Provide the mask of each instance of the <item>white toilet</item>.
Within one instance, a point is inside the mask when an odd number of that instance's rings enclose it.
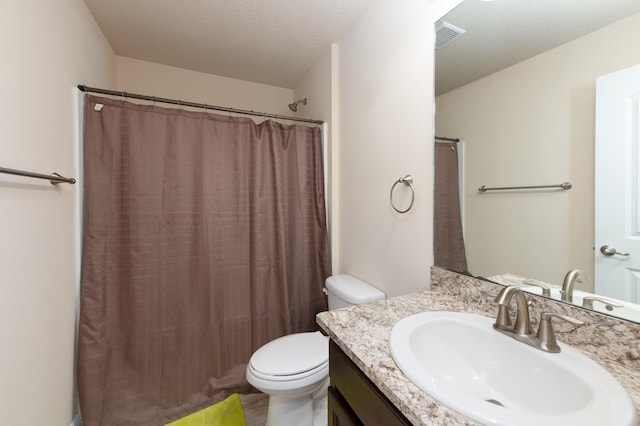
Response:
[[[292,334],[278,338],[264,345],[253,354],[247,367],[246,376],[249,383],[259,390],[269,395],[269,402],[266,426],[318,426],[327,424],[326,395],[329,382],[328,351],[328,338],[319,332]],[[368,284],[349,275],[336,275],[328,278],[325,283],[328,296],[328,306],[329,310],[361,304],[384,299],[384,293]]]

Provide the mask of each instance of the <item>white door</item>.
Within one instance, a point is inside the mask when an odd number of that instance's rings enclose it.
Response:
[[[640,152],[640,65],[599,77],[596,81],[596,119],[595,194],[595,285],[596,293],[603,296],[636,303],[640,303],[640,184],[639,180]]]

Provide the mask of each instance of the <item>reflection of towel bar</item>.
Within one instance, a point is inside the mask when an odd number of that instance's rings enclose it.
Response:
[[[533,189],[557,188],[560,188],[564,190],[568,190],[572,188],[572,184],[568,181],[558,185],[549,185],[527,186],[503,187],[486,187],[485,185],[481,186],[478,190],[479,192],[483,192],[495,190],[510,190]]]

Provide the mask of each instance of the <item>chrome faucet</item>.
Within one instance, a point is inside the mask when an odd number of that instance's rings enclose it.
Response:
[[[529,335],[532,333],[530,323],[528,304],[524,293],[518,286],[507,286],[500,291],[494,300],[499,304],[499,309],[494,328],[500,331],[506,331],[515,333],[519,335]],[[517,306],[516,311],[515,325],[512,326],[509,311],[510,301],[515,296]]]
[[[576,281],[582,283],[584,278],[584,274],[580,269],[575,269],[569,271],[565,276],[563,282],[562,287],[560,291],[562,301],[573,302],[573,292]]]
[[[493,327],[498,331],[514,339],[543,351],[555,353],[560,352],[560,348],[557,344],[551,323],[551,318],[556,317],[577,325],[585,324],[583,322],[567,316],[555,313],[547,312],[542,312],[539,327],[537,334],[532,333],[527,299],[522,289],[516,286],[508,286],[501,289],[494,301],[499,304],[497,317]],[[516,313],[515,324],[511,326],[511,320],[509,308],[512,298],[516,299]]]

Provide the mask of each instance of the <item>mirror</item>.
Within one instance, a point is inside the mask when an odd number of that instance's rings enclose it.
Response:
[[[468,270],[471,274],[504,283],[512,278],[521,283],[527,280],[559,286],[568,270],[580,269],[586,278],[574,288],[585,293],[594,293],[595,82],[597,77],[640,63],[640,2],[624,0],[557,0],[498,0],[492,1],[466,0],[437,23],[436,31],[444,21],[467,31],[436,50],[436,136],[461,139],[458,145],[460,170],[461,208]],[[481,186],[498,187],[557,185],[565,182],[573,184],[570,190],[554,188],[478,192]],[[593,308],[622,318],[624,310],[596,302]],[[628,318],[640,323],[640,307],[631,306],[638,314],[637,318]],[[539,294],[541,290],[534,286],[529,289]]]

